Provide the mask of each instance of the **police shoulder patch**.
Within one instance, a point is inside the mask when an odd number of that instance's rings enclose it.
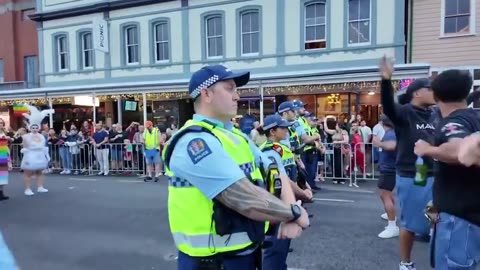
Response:
[[[187,151],[190,158],[194,165],[195,164],[196,164],[204,158],[211,154],[212,152],[208,145],[206,143],[204,139],[199,138],[195,138],[190,141],[187,146]]]
[[[281,158],[283,155],[283,150],[281,146],[277,144],[274,144],[272,148],[273,150],[277,152],[280,156]]]

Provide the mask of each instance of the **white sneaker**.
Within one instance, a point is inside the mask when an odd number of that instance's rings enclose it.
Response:
[[[383,239],[394,238],[394,237],[398,237],[400,233],[399,227],[397,226],[388,226],[377,236]]]
[[[415,265],[415,264],[411,262],[407,264],[408,263],[402,263],[402,261],[399,265],[399,270],[416,270]]]
[[[26,189],[24,192],[24,195],[29,196],[33,196],[34,195],[33,191],[29,188],[30,189]]]
[[[38,193],[46,193],[49,191],[43,187],[38,187],[37,190]]]
[[[387,213],[383,213],[381,216],[382,219],[388,221],[388,217]]]
[[[64,170],[59,173],[62,174],[62,175],[66,173],[66,170]]]

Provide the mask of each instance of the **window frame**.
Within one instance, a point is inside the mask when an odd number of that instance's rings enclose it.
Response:
[[[469,0],[470,2],[470,13],[469,26],[470,30],[469,33],[445,33],[445,21],[446,15],[445,17],[446,9],[446,1],[450,1],[448,0],[441,0],[441,8],[440,21],[441,19],[440,28],[440,38],[446,38],[455,37],[468,36],[475,35],[476,33],[476,5],[475,7],[476,1],[474,0]]]
[[[171,61],[171,41],[170,28],[170,24],[168,20],[167,20],[161,19],[163,20],[155,20],[155,21],[151,23],[152,31],[152,47],[153,51],[152,53],[153,59],[152,63],[158,64],[167,63]],[[168,56],[166,59],[158,60],[157,49],[157,45],[160,43],[166,43],[167,45],[167,50]],[[166,32],[167,37],[167,41],[158,41],[157,38],[157,27],[161,25],[165,25],[167,33]]]
[[[301,47],[303,51],[314,51],[325,50],[329,48],[329,39],[328,41],[329,33],[329,11],[328,13],[329,5],[329,1],[327,0],[315,0],[317,1],[312,1],[304,2],[303,5],[302,13],[303,27],[302,31],[303,33],[303,37]],[[324,25],[325,29],[325,38],[322,40],[312,40],[309,42],[325,42],[325,48],[323,48],[305,49],[305,45],[307,44],[307,7],[312,6],[317,4],[323,4],[325,9],[325,21]],[[322,25],[320,24],[316,24],[314,25],[308,25],[308,27]]]
[[[91,30],[82,30],[84,31],[79,31],[79,49],[80,53],[79,58],[80,62],[79,63],[79,69],[84,70],[90,70],[95,68],[95,51],[93,42],[93,31]],[[88,50],[91,54],[91,66],[85,66],[86,61],[85,60],[85,52]],[[85,48],[85,44],[84,39],[86,35],[90,35],[91,37],[91,48],[87,49]]]
[[[360,46],[371,45],[372,43],[372,26],[373,22],[372,17],[373,7],[373,3],[371,3],[375,0],[368,0],[369,2],[369,19],[368,17],[369,25],[369,41],[367,42],[349,43],[350,31],[350,23],[352,23],[366,21],[366,19],[351,20],[350,17],[350,11],[349,7],[350,3],[350,0],[346,1],[347,5],[346,10],[347,10],[346,21],[346,32],[347,30],[346,37],[346,42],[347,46],[351,47]]]
[[[70,71],[70,51],[68,39],[68,34],[66,33],[62,33],[60,34],[56,34],[54,37],[54,56],[55,54],[54,59],[55,63],[54,67],[56,72],[66,72]],[[60,52],[61,46],[60,47],[60,42],[61,38],[65,40],[65,50],[64,52]],[[61,63],[62,55],[65,55],[65,68],[61,68]]]
[[[124,64],[127,66],[135,66],[140,65],[141,60],[140,49],[140,28],[138,24],[127,24],[122,27],[123,31],[123,43],[122,41],[123,45],[124,53],[123,51],[124,60]],[[129,50],[127,49],[132,46],[136,46],[137,50],[137,60],[138,61],[129,63],[128,61],[129,57],[128,56]],[[128,30],[132,28],[135,29],[136,39],[137,37],[136,43],[132,45],[128,45]]]
[[[240,46],[240,55],[243,56],[257,56],[260,54],[261,48],[260,48],[262,43],[261,42],[262,35],[261,22],[262,17],[261,16],[260,9],[256,8],[248,8],[250,9],[246,9],[239,12],[239,24]],[[258,34],[258,39],[257,43],[258,47],[258,51],[257,52],[253,52],[245,53],[243,50],[244,46],[244,35],[252,35],[254,34]],[[243,16],[253,13],[257,15],[258,22],[256,31],[245,32],[244,34],[243,29]]]
[[[225,57],[225,30],[224,17],[223,15],[218,13],[214,13],[203,18],[204,36],[204,44],[205,48],[204,52],[207,59],[220,59]],[[221,55],[210,56],[209,53],[209,39],[216,39],[218,38],[221,37],[222,47],[222,51]],[[208,21],[212,19],[219,19],[220,23],[222,27],[221,35],[212,36],[208,37]]]

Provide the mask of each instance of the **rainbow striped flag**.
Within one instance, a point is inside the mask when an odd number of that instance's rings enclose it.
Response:
[[[3,185],[8,183],[8,162],[9,158],[8,139],[2,138],[0,138],[0,185]]]
[[[23,116],[23,113],[28,113],[29,111],[29,109],[23,104],[14,104],[13,107],[14,115],[17,116]]]

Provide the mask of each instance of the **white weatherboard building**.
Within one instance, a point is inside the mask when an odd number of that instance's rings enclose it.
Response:
[[[141,94],[152,93],[175,92],[174,98],[183,98],[190,75],[204,65],[220,63],[234,70],[250,70],[253,78],[250,88],[270,88],[266,95],[320,94],[333,92],[358,93],[375,90],[378,78],[377,65],[380,57],[386,55],[394,57],[398,64],[396,76],[400,78],[411,78],[428,76],[429,66],[425,64],[405,65],[405,0],[174,0],[37,0],[37,13],[31,18],[39,23],[38,33],[39,39],[41,88],[0,92],[1,99],[12,99],[24,97],[53,97],[86,94]],[[257,96],[259,92],[251,91],[247,94]]]

